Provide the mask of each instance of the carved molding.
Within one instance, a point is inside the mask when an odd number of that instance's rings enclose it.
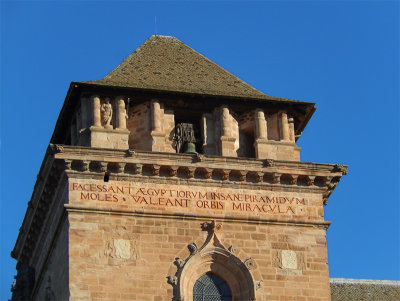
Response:
[[[281,182],[280,181],[281,175],[277,173],[274,173],[272,174],[273,184],[277,184]]]
[[[195,242],[194,242],[190,244],[189,243],[187,247],[191,255],[196,254],[198,250],[198,248]]]
[[[239,181],[243,182],[246,181],[246,176],[248,172],[249,171],[238,171],[239,178],[238,176]]]
[[[133,157],[136,153],[134,150],[130,149],[129,148],[126,152],[126,156],[129,157]]]
[[[123,163],[121,162],[116,164],[116,169],[117,173],[121,173],[125,171],[124,170],[126,163]]]
[[[109,165],[105,162],[99,162],[100,173],[101,172],[106,172],[107,170],[107,165]]]
[[[236,252],[236,250],[234,246],[232,245],[228,247],[228,251],[233,254],[237,253]]]
[[[213,169],[211,168],[201,168],[201,170],[203,173],[204,179],[211,179],[212,177]]]
[[[292,185],[296,185],[297,183],[298,176],[296,175],[291,175],[290,184]]]
[[[258,172],[254,173],[255,175],[255,179],[256,183],[261,183],[263,180],[264,173],[262,172]]]
[[[167,276],[167,282],[172,285],[175,286],[178,284],[178,277],[176,276]]]
[[[50,143],[47,149],[47,152],[51,154],[53,154],[60,153],[64,151],[64,149],[62,145],[58,145],[52,144]]]
[[[160,176],[160,169],[167,170],[170,177],[179,177],[186,176],[187,179],[211,179],[214,181],[222,181],[226,182],[230,181],[230,175],[233,174],[232,181],[237,181],[261,184],[269,184],[280,185],[285,183],[285,186],[307,186],[311,188],[326,189],[324,196],[325,205],[327,199],[337,185],[340,180],[340,176],[322,176],[298,174],[294,173],[264,172],[250,171],[235,169],[222,169],[217,167],[213,167],[169,165],[149,164],[152,172],[152,176]],[[64,169],[69,172],[106,172],[130,175],[133,171],[134,175],[142,176],[143,172],[143,163],[138,163],[114,162],[98,161],[63,159],[61,164],[57,164],[58,168]],[[56,169],[54,172],[55,178],[59,177]],[[114,167],[111,169],[106,167],[110,164]],[[127,163],[130,167],[125,170]],[[179,169],[184,172],[179,174]],[[98,166],[93,169],[92,166]],[[332,169],[333,173],[336,167]]]
[[[312,186],[314,183],[314,181],[316,177],[314,176],[308,176],[307,181],[307,186]]]
[[[221,176],[221,180],[224,181],[228,180],[229,178],[230,170],[224,169],[219,169],[218,172],[219,172]]]
[[[194,155],[194,159],[192,160],[195,162],[200,162],[204,161],[205,156],[202,154],[197,153],[197,154]]]
[[[64,166],[65,170],[70,170],[71,168],[71,166],[72,160],[70,160],[66,159],[65,161],[64,159]]]
[[[211,232],[215,232],[221,230],[222,226],[222,224],[220,223],[216,223],[214,220],[210,222],[205,222],[201,224],[201,229],[210,233]]]
[[[172,178],[173,177],[177,176],[178,167],[176,166],[168,166],[169,174]]]
[[[340,172],[344,175],[347,175],[348,170],[348,166],[346,166],[342,164],[336,164],[334,167],[334,171],[336,171]]]
[[[152,165],[152,175],[155,176],[159,176],[160,172],[160,165]]]
[[[135,166],[134,173],[138,175],[138,174],[142,174],[143,165],[141,164],[135,164]]]
[[[177,268],[175,275],[169,275],[166,277],[169,284],[173,286],[173,300],[191,300],[193,291],[186,289],[193,286],[194,282],[207,271],[213,272],[214,266],[218,269],[223,267],[226,272],[231,273],[231,277],[232,281],[237,281],[237,283],[231,283],[231,287],[237,287],[238,291],[232,292],[237,296],[238,300],[255,300],[255,291],[261,287],[262,281],[254,282],[253,277],[250,271],[255,268],[255,263],[253,259],[249,258],[244,261],[234,255],[235,251],[233,247],[226,248],[220,241],[215,232],[222,229],[222,224],[214,221],[200,223],[201,229],[208,232],[206,239],[199,249],[195,243],[188,244],[189,256],[185,259],[177,257],[173,263]]]
[[[38,243],[39,239],[38,239],[47,218],[49,211],[50,205],[53,201],[58,184],[62,176],[60,176],[60,169],[71,169],[73,160],[55,160],[53,163],[46,177],[40,176],[43,187],[39,195],[36,196],[36,202],[32,201],[36,193],[37,185],[35,188],[32,199],[28,204],[30,209],[29,212],[31,222],[27,228],[24,223],[20,230],[20,234],[15,247],[17,247],[21,235],[25,238],[19,255],[12,253],[16,256],[20,256],[17,260],[23,263],[28,263],[32,256],[32,254]]]
[[[274,160],[272,159],[266,159],[265,162],[265,166],[268,167],[273,167],[274,165]]]
[[[254,268],[255,266],[254,260],[251,258],[249,258],[245,260],[244,263],[246,267],[250,270]]]
[[[194,178],[196,168],[188,167],[184,167],[183,169],[185,170],[187,178],[189,179]]]
[[[181,258],[177,257],[178,258],[175,258],[174,264],[176,265],[178,269],[182,268],[184,266],[185,262],[185,260]]]
[[[83,160],[82,159],[81,164],[82,171],[88,171],[89,167],[89,161],[85,160]]]

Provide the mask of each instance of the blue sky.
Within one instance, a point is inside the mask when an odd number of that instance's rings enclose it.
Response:
[[[326,219],[333,222],[328,231],[328,247],[331,277],[400,280],[399,245],[399,136],[399,1],[222,1],[212,2],[176,1],[145,2],[131,1],[1,1],[1,17],[1,216],[1,300],[8,299],[16,262],[9,255],[15,243],[36,178],[70,82],[101,79],[150,36],[154,33],[154,18],[157,17],[157,34],[174,36],[245,81],[269,95],[315,102],[318,108],[299,141],[303,161],[312,162],[349,164],[349,174],[344,176],[325,207]]]

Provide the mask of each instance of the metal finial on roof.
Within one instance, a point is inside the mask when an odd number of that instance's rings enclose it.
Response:
[[[155,15],[155,35],[157,35],[157,20]]]

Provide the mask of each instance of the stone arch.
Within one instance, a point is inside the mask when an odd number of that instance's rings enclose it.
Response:
[[[173,292],[174,296],[173,300],[180,301],[184,301],[193,300],[193,288],[195,283],[200,277],[209,272],[213,273],[224,280],[228,285],[231,291],[233,301],[246,301],[255,300],[255,284],[250,270],[255,265],[251,258],[242,262],[234,253],[233,248],[226,249],[220,242],[215,233],[215,228],[221,225],[215,225],[215,221],[210,223],[204,223],[201,227],[208,227],[207,231],[209,232],[206,240],[200,249],[195,243],[189,244],[188,248],[191,254],[188,258],[184,260],[179,258],[174,262],[178,269],[174,276],[168,276],[168,281],[174,288]]]
[[[253,277],[248,269],[242,261],[228,251],[221,248],[214,247],[200,252],[189,259],[182,270],[182,273],[180,274],[179,289],[178,295],[184,300],[193,300],[193,287],[197,279],[208,272],[212,272],[226,281],[231,290],[233,300],[254,300],[255,297]]]

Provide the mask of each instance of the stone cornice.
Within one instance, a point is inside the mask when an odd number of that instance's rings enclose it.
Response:
[[[137,177],[146,176],[150,182],[152,177],[156,177],[159,182],[161,174],[163,181],[173,182],[185,180],[190,180],[192,185],[206,181],[208,185],[230,185],[251,186],[251,188],[259,188],[292,191],[318,191],[323,194],[325,206],[328,199],[343,175],[347,173],[347,165],[338,165],[264,159],[255,159],[227,157],[169,153],[103,149],[53,145],[55,159],[63,160],[66,171],[69,177],[94,178],[103,177],[105,172],[112,179],[127,179],[131,177]]]
[[[201,162],[204,164],[215,166],[227,164],[240,166],[245,165],[255,170],[265,167],[283,168],[290,169],[302,170],[310,172],[328,172],[340,175],[347,174],[347,166],[338,164],[328,164],[278,160],[266,159],[257,159],[215,156],[198,154],[199,155],[170,153],[160,152],[150,152],[130,150],[120,150],[99,148],[59,145],[50,145],[56,159],[63,159],[67,157],[72,160],[79,160],[84,156],[97,158],[101,157],[110,162],[127,162],[132,161],[140,156],[142,160],[145,160],[149,162],[169,160],[176,162],[183,162],[187,164],[191,164]]]
[[[43,162],[34,189],[16,244],[11,255],[16,259],[29,265],[29,261],[35,248],[48,214],[49,208],[64,170],[68,177],[75,178],[97,178],[102,179],[106,175],[112,180],[124,180],[140,178],[149,182],[181,183],[184,181],[192,185],[227,186],[233,187],[237,186],[258,189],[322,193],[325,204],[343,175],[347,173],[347,166],[341,165],[324,164],[264,159],[255,159],[213,156],[167,153],[91,148],[60,145],[50,145]]]
[[[42,230],[48,215],[48,212],[60,180],[62,176],[63,166],[54,160],[54,153],[48,150],[46,154],[39,172],[37,178],[30,201],[28,202],[28,206],[16,243],[12,252],[11,251],[11,256],[19,261],[29,265],[33,253],[36,247],[38,239]]]

